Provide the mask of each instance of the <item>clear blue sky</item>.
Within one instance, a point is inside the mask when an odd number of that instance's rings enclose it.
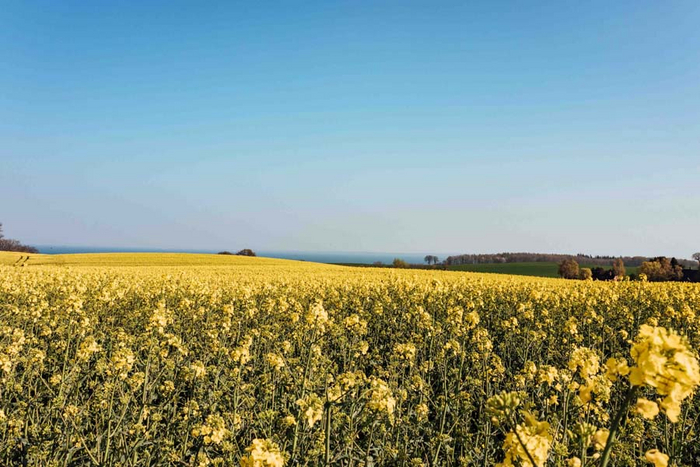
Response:
[[[0,10],[0,219],[7,235],[29,243],[140,247],[332,251],[465,252],[527,251],[608,254],[662,254],[688,257],[700,248],[700,11],[699,1],[445,2],[375,1],[323,2],[51,2],[5,2]]]

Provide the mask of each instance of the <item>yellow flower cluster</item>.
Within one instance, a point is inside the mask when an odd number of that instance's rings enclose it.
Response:
[[[700,371],[697,359],[682,338],[676,333],[663,327],[653,327],[645,324],[641,326],[637,337],[631,349],[631,355],[636,365],[632,367],[629,376],[631,384],[638,386],[647,385],[656,389],[657,393],[665,397],[660,403],[660,407],[672,422],[678,421],[683,400],[690,396],[700,384]],[[640,411],[646,416],[650,416],[654,411],[650,404],[642,402],[643,407]]]
[[[205,444],[220,444],[230,435],[230,431],[226,427],[223,418],[219,415],[212,414],[208,416],[204,424],[194,429],[193,430],[192,435],[196,437],[201,435]]]
[[[242,457],[240,463],[241,467],[284,467],[284,458],[277,444],[267,439],[254,439],[249,447],[246,448],[247,455]]]
[[[525,420],[523,424],[516,425],[515,430],[507,434],[503,445],[503,449],[505,453],[505,458],[502,463],[497,464],[498,467],[510,467],[514,466],[531,467],[543,467],[548,459],[552,441],[549,422],[543,421],[538,421],[531,413],[525,413]]]
[[[367,406],[374,411],[386,413],[391,419],[393,416],[396,404],[396,400],[393,396],[391,389],[385,381],[373,377],[370,381],[370,391]]]
[[[317,394],[312,394],[304,398],[297,400],[296,404],[300,407],[301,414],[306,421],[309,428],[312,428],[317,421],[320,421],[323,415],[323,401]]]

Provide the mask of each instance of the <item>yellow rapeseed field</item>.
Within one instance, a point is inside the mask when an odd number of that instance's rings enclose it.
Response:
[[[0,465],[241,466],[325,465],[356,466],[400,465],[531,466],[700,466],[698,349],[700,345],[700,286],[674,283],[572,281],[454,272],[354,268],[261,258],[166,254],[35,255],[0,253]]]

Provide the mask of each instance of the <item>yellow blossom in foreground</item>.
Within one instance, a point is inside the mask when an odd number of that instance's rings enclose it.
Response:
[[[546,383],[552,385],[555,381],[558,375],[558,371],[556,367],[548,365],[540,368],[538,372],[538,383]]]
[[[496,465],[502,467],[521,466],[523,467],[543,467],[547,460],[552,441],[552,437],[549,432],[550,426],[548,422],[542,421],[537,421],[533,415],[529,413],[525,415],[525,423],[517,425],[514,432],[507,433],[503,448],[506,454],[503,462]],[[530,455],[534,462],[534,466],[530,460]],[[522,442],[518,440],[518,436]]]
[[[387,384],[387,383],[380,379],[376,378],[372,378],[370,382],[370,390],[369,399],[367,406],[371,409],[380,412],[386,412],[390,419],[393,415],[394,409],[396,404],[396,400],[393,396],[391,390]]]
[[[402,343],[394,345],[394,352],[399,358],[407,361],[411,361],[415,358],[416,352],[416,348],[414,344],[410,343]]]
[[[600,365],[599,358],[593,350],[583,347],[581,347],[574,350],[569,361],[568,366],[570,370],[575,372],[578,368],[580,376],[585,380],[587,380],[599,372]]]
[[[659,412],[659,408],[657,403],[643,398],[639,398],[636,404],[635,411],[641,415],[645,418],[650,420],[656,417]]]
[[[132,350],[126,347],[121,347],[112,355],[111,368],[120,378],[125,379],[135,362],[136,358]]]
[[[269,353],[265,355],[265,361],[273,368],[278,371],[285,367],[285,363],[284,358],[278,354],[274,353]]]
[[[329,324],[329,316],[326,310],[325,310],[322,302],[317,302],[309,309],[306,315],[306,319],[307,323],[311,324],[316,327],[322,332],[326,329],[326,325]]]
[[[93,336],[89,336],[81,343],[78,350],[76,354],[77,359],[82,362],[85,362],[89,360],[93,354],[97,353],[102,351],[102,347],[97,343]]]
[[[200,379],[206,376],[207,372],[206,368],[202,362],[198,360],[190,364],[189,368],[192,374],[193,378]]]
[[[249,336],[242,344],[231,351],[231,358],[242,365],[244,365],[249,362],[251,358],[250,351],[251,347],[253,343],[253,337]]]
[[[661,327],[654,327],[647,325],[642,325],[634,345],[631,349],[631,355],[637,365],[630,370],[630,383],[636,386],[647,385],[655,388],[659,394],[666,396],[661,403],[661,407],[672,422],[677,422],[680,414],[680,406],[683,400],[692,394],[696,386],[700,385],[700,370],[697,360],[682,338],[672,330]]]
[[[651,449],[645,453],[645,458],[648,463],[653,463],[655,467],[667,467],[668,465],[669,456],[663,453],[656,449]]]
[[[254,439],[249,447],[245,448],[248,455],[242,457],[240,461],[241,467],[283,467],[284,463],[284,458],[277,444],[267,439]]]
[[[594,389],[594,382],[592,381],[587,384],[580,387],[579,394],[582,404],[586,404],[592,400],[592,393]]]
[[[422,403],[415,407],[415,412],[419,420],[423,421],[427,420],[429,414],[429,410],[428,406],[424,403]]]
[[[220,444],[225,438],[229,436],[230,432],[225,426],[225,422],[221,416],[212,414],[207,417],[205,424],[197,429],[193,430],[193,436],[203,436],[204,444]]]
[[[594,446],[596,450],[603,450],[608,441],[609,435],[609,430],[605,429],[601,429],[596,431],[595,435],[593,436]]]
[[[611,358],[606,361],[605,367],[606,369],[606,376],[610,381],[615,382],[618,376],[625,376],[629,374],[629,368],[626,361],[619,359]]]
[[[323,417],[323,402],[319,396],[315,394],[311,394],[305,398],[297,400],[297,404],[300,408],[301,412],[309,427],[310,428]]]

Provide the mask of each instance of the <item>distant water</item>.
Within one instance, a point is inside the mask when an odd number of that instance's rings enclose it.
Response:
[[[361,252],[302,252],[280,251],[256,251],[257,255],[263,257],[298,260],[323,263],[356,263],[369,264],[377,262],[389,264],[396,258],[400,258],[410,263],[423,263],[423,259],[427,253],[423,254],[411,253],[383,253]],[[213,254],[221,250],[189,250],[167,249],[141,248],[97,247],[63,246],[39,245],[37,247],[42,254],[107,253],[148,252],[167,253],[190,253]],[[441,259],[445,258],[438,255]]]

